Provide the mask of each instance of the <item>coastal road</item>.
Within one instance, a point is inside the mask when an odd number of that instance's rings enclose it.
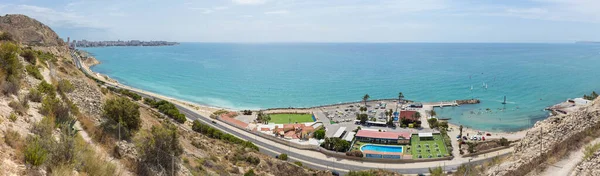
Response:
[[[183,106],[176,102],[172,103],[190,120],[198,120],[215,128],[228,133],[245,140],[252,142],[260,148],[260,152],[273,157],[281,153],[287,154],[291,161],[300,161],[305,166],[321,170],[332,170],[344,174],[351,170],[384,169],[405,174],[411,174],[428,173],[430,167],[442,166],[446,171],[456,170],[462,164],[467,163],[466,159],[459,161],[444,161],[402,164],[398,163],[391,163],[387,164],[381,163],[365,162],[335,158],[326,156],[324,158],[321,153],[316,151],[298,149],[277,143],[248,132],[226,124],[219,122],[215,124],[211,123],[212,119],[208,117],[203,116],[187,107]],[[105,82],[105,86],[127,89],[137,93],[144,97],[149,98],[164,99],[132,88],[123,87],[109,82]],[[87,71],[82,65],[80,60],[73,52],[72,55],[76,63],[84,73],[95,78],[95,75]],[[479,164],[492,158],[491,156],[486,158],[474,158],[473,164]],[[510,152],[499,155],[503,156],[510,153]],[[319,156],[312,156],[314,155],[321,155]]]
[[[348,160],[330,157],[326,160],[305,155],[302,151],[298,152],[299,149],[292,148],[270,141],[264,142],[261,137],[228,125],[221,122],[212,123],[213,119],[201,115],[186,107],[181,106],[177,103],[173,103],[189,120],[198,120],[213,127],[245,140],[250,141],[257,145],[260,149],[260,152],[273,157],[282,153],[287,154],[291,161],[300,161],[304,165],[315,169],[336,171],[343,174],[353,170],[384,169],[405,174],[411,174],[428,173],[430,167],[442,166],[447,171],[452,171],[457,169],[462,163],[458,164],[452,164],[444,165],[444,161],[440,161],[433,165],[429,164],[423,164],[428,166],[417,168],[393,168],[399,164],[397,163],[382,164],[383,167],[374,167],[369,164],[371,162],[366,162],[361,166],[343,164]],[[163,99],[133,89],[129,89],[143,97],[148,98]],[[488,160],[484,159],[482,160],[477,160],[472,162],[472,164],[480,164]],[[120,88],[125,88],[121,86],[106,84],[109,86]],[[503,156],[509,153],[506,153],[499,156]],[[451,163],[450,161],[446,161],[446,163]],[[389,168],[385,166],[389,164]]]

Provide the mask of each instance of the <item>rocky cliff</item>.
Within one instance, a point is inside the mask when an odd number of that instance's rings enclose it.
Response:
[[[572,171],[571,176],[595,176],[600,175],[600,151],[596,151],[591,157],[577,165],[577,167]]]
[[[0,16],[0,31],[9,33],[17,41],[21,42],[21,44],[32,46],[64,46],[65,42],[49,27],[36,20],[28,17],[24,15],[14,15],[10,15]]]
[[[496,167],[488,170],[487,175],[494,176],[506,176],[525,175],[534,169],[538,167],[547,160],[552,157],[559,157],[555,153],[562,153],[579,144],[590,135],[597,134],[600,129],[600,100],[596,99],[591,105],[582,108],[578,111],[567,115],[558,115],[552,116],[542,121],[537,122],[534,126],[520,142],[516,144],[514,153],[507,161]]]

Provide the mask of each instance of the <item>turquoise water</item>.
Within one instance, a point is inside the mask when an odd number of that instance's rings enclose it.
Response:
[[[361,147],[362,152],[363,151],[368,150],[380,152],[395,152],[402,153],[403,149],[403,147],[401,146],[391,146],[373,145],[367,144]]]
[[[239,109],[252,109],[276,107],[304,107],[359,100],[367,93],[373,98],[395,98],[401,90],[407,99],[419,101],[436,101],[475,98],[482,99],[482,104],[437,110],[440,117],[451,117],[453,122],[484,130],[513,131],[529,127],[536,121],[546,118],[548,113],[541,110],[545,107],[600,89],[600,45],[588,44],[441,44],[409,43],[383,44],[296,44],[292,43],[262,44],[184,43],[178,46],[158,47],[126,47],[84,48],[103,62],[91,70],[106,74],[128,85],[158,93],[203,104]],[[507,105],[500,104],[507,95]],[[489,86],[485,90],[484,83]]]

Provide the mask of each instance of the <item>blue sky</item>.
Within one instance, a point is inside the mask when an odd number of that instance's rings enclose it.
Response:
[[[163,40],[185,42],[571,42],[581,40],[600,40],[600,0],[392,0],[218,0],[72,0],[0,0],[0,14],[24,14],[35,18],[50,26],[64,38],[96,40],[128,40],[132,39],[149,40]]]

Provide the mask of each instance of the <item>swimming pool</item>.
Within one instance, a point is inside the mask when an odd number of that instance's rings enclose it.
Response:
[[[397,146],[381,145],[377,145],[367,144],[361,147],[361,151],[365,151],[368,150],[378,152],[393,152],[402,153],[403,151],[403,147],[401,146]]]

